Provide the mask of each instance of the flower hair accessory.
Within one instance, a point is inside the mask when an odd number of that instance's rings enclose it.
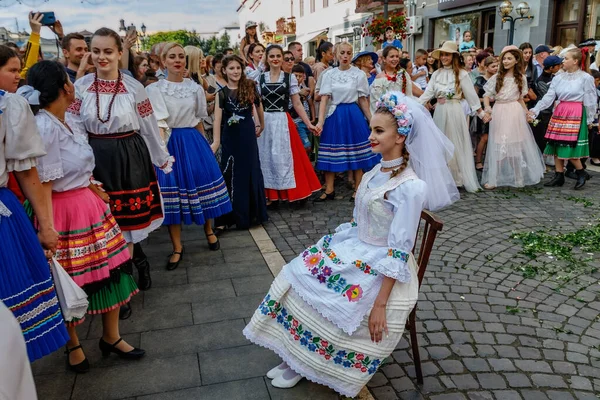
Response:
[[[412,114],[408,107],[405,103],[401,103],[396,95],[392,93],[385,93],[376,103],[376,108],[385,108],[395,117],[398,127],[397,132],[402,135],[408,136],[412,129],[413,121]]]

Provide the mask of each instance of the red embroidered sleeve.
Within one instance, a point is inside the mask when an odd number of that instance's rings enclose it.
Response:
[[[75,115],[80,115],[80,111],[82,103],[80,99],[75,99],[68,108],[67,111],[68,112]]]
[[[148,98],[137,104],[137,106],[138,114],[143,118],[144,118],[154,113],[153,112],[153,111],[151,103],[149,99]]]

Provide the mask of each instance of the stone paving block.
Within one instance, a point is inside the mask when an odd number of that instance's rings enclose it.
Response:
[[[553,360],[562,361],[565,359],[565,355],[564,351],[560,350],[543,349],[543,354],[545,359],[548,360]]]
[[[202,377],[202,384],[207,385],[241,379],[263,376],[273,367],[281,363],[281,359],[273,352],[267,349],[253,345],[202,352],[198,356]]]
[[[550,399],[551,400],[575,400],[573,396],[568,392],[558,391],[553,391],[551,390],[546,392],[546,393]]]
[[[255,294],[263,294],[263,295],[267,293],[274,279],[271,273],[260,275],[250,277],[236,278],[232,278],[233,285],[237,296],[241,296]]]
[[[400,378],[396,379],[391,379],[390,382],[392,386],[396,392],[401,392],[406,391],[415,390],[415,386],[413,382],[410,378],[405,376],[405,377]]]
[[[566,355],[567,360],[571,362],[583,364],[588,364],[590,359],[586,356],[582,354],[573,352],[567,352]]]
[[[446,390],[445,388],[437,377],[424,377],[423,382],[423,384],[421,388],[422,393],[425,394],[443,392]]]
[[[520,394],[516,391],[512,390],[495,390],[494,394],[497,400],[521,400],[522,398]]]
[[[517,367],[518,368],[526,372],[552,373],[550,366],[547,362],[543,361],[523,360],[515,360],[514,362]]]
[[[435,360],[440,360],[448,357],[452,354],[450,350],[446,347],[440,346],[430,346],[427,348],[431,358]]]
[[[505,371],[509,372],[516,371],[516,367],[513,364],[511,360],[505,358],[501,359],[498,359],[490,358],[486,360],[491,364],[491,366],[494,371]]]
[[[34,380],[39,400],[64,400],[70,398],[76,376],[76,374],[66,374],[60,370],[60,373],[51,374],[47,375],[35,376]],[[6,400],[11,400],[7,398]]]
[[[464,374],[460,375],[456,375],[450,376],[457,389],[461,390],[476,389],[480,387],[479,383],[475,379],[471,374]]]
[[[426,335],[430,344],[435,345],[442,345],[449,344],[451,343],[448,337],[445,333],[427,333]]]
[[[393,388],[389,386],[385,386],[383,387],[375,388],[371,390],[371,392],[376,399],[379,400],[394,400],[398,399],[398,397],[395,392]]]
[[[475,356],[475,352],[472,345],[466,344],[460,345],[456,345],[454,344],[450,346],[453,352],[459,356],[470,357],[471,357]]]
[[[478,356],[483,357],[495,356],[497,352],[493,346],[489,345],[476,345],[477,350],[477,354]]]
[[[596,400],[599,398],[593,393],[587,392],[583,392],[575,391],[574,393],[575,395],[578,400]]]
[[[137,400],[186,400],[209,399],[246,400],[263,400],[269,398],[269,394],[265,385],[263,378],[253,378],[251,379],[242,380],[192,388],[137,397]]]
[[[577,376],[570,376],[572,377],[568,379],[570,387],[573,389],[590,391],[594,391],[593,386],[591,382],[588,378]]]
[[[266,399],[277,400],[301,400],[312,399],[335,400],[339,400],[339,395],[330,388],[310,382],[306,380],[303,380],[296,386],[292,389],[281,389],[272,387],[270,380],[265,378],[270,397],[266,397]],[[221,398],[221,400],[229,400],[225,398]]]
[[[518,350],[522,358],[526,359],[537,360],[542,359],[542,356],[539,350],[534,348],[520,347],[518,347]]]
[[[383,373],[388,379],[397,378],[401,377],[405,375],[404,371],[398,364],[390,363],[392,364],[385,365],[379,369],[383,372]]]
[[[109,368],[92,368],[89,373],[77,376],[73,392],[73,398],[80,400],[89,400],[120,399],[126,397],[157,393],[192,387],[201,386],[197,355],[184,355],[175,357],[161,359],[148,357],[144,359]]]
[[[169,305],[181,304],[206,301],[211,300],[217,300],[236,296],[233,286],[230,280],[215,281],[202,283],[197,283],[161,288],[153,288],[145,294],[144,303],[144,308],[156,308]]]
[[[500,374],[490,373],[478,373],[477,378],[482,388],[487,389],[502,389],[506,388],[506,383]]]
[[[263,259],[255,262],[242,262],[217,265],[201,265],[195,268],[188,268],[188,278],[190,283],[214,281],[235,278],[242,278],[259,275],[272,274]]]
[[[426,362],[421,364],[423,376],[430,376],[435,375],[440,371],[438,367],[432,362]],[[409,377],[414,378],[416,377],[416,374],[414,365],[408,365],[404,368],[406,368],[406,372]]]
[[[454,360],[443,360],[438,362],[439,365],[442,370],[447,374],[456,374],[463,373],[464,371],[464,367],[460,361]]]
[[[219,300],[218,307],[214,307],[214,301],[211,300],[202,302],[192,303],[192,313],[194,323],[198,324],[212,322],[216,322],[228,319],[250,318],[253,314],[264,297],[265,293],[252,294],[252,295],[233,297]]]
[[[554,375],[548,374],[532,374],[531,377],[532,381],[535,385],[539,387],[560,388],[566,388],[567,386],[562,377]]]
[[[397,363],[402,364],[412,363],[413,361],[408,352],[403,350],[399,350],[401,351],[396,351],[392,353],[392,356]]]
[[[505,373],[504,375],[508,382],[508,386],[511,388],[523,388],[530,387],[532,386],[531,382],[527,376],[525,374],[521,373]]]
[[[242,333],[245,324],[242,319],[237,319],[170,329],[159,330],[142,333],[141,346],[150,354],[156,357],[167,357],[173,355],[197,353],[204,351],[241,346],[248,343]]]
[[[463,394],[459,393],[447,393],[449,394],[445,394],[435,395],[430,398],[432,400],[466,400],[466,398]]]
[[[531,400],[549,400],[545,393],[541,391],[537,390],[523,390],[521,393],[524,398],[524,399]]]
[[[490,368],[485,358],[463,358],[462,361],[466,367],[470,372],[489,372]]]

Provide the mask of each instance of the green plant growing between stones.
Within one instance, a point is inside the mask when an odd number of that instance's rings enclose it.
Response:
[[[575,203],[579,203],[584,205],[586,208],[594,205],[594,203],[588,199],[581,197],[571,196],[566,198],[568,199],[566,200],[574,201]]]

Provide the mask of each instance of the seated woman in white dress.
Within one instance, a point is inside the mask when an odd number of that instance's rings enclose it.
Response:
[[[406,320],[417,301],[418,283],[416,263],[411,253],[423,208],[438,209],[458,200],[459,196],[447,164],[454,151],[451,143],[435,125],[427,110],[400,92],[392,92],[383,96],[372,119],[369,140],[373,151],[381,154],[383,160],[365,175],[358,189],[353,221],[339,226],[334,234],[326,235],[283,268],[243,333],[250,341],[275,351],[284,362],[267,373],[274,387],[290,388],[303,378],[325,385],[348,397],[354,397],[371,378],[383,361],[395,348],[402,336]]]

